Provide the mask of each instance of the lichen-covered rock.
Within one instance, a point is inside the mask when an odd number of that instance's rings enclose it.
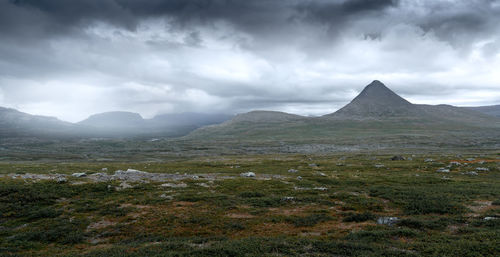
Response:
[[[387,225],[390,226],[394,225],[400,221],[401,220],[397,217],[379,217],[377,220],[377,224],[383,225]]]
[[[240,176],[245,177],[254,177],[257,175],[253,172],[243,172],[245,173],[241,173]]]

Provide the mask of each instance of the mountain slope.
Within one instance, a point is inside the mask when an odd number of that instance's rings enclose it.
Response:
[[[500,105],[491,105],[493,106],[488,106],[470,107],[463,107],[470,110],[471,110],[480,112],[484,114],[493,116],[500,117]]]
[[[277,112],[256,111],[238,115],[231,120],[219,125],[205,127],[194,131],[184,138],[199,140],[229,140],[252,143],[265,142],[271,143],[275,142],[334,144],[351,144],[355,145],[388,143],[393,144],[419,144],[423,143],[436,144],[460,144],[466,142],[472,142],[477,143],[492,136],[500,136],[500,119],[496,119],[472,110],[446,105],[424,105],[412,104],[395,93],[379,81],[375,81],[370,84],[354,99],[344,107],[334,113],[320,117],[312,118]]]
[[[348,104],[333,114],[326,115],[327,117],[357,119],[364,119],[369,118],[374,119],[415,115],[418,113],[418,109],[412,104],[392,91],[379,81],[375,80],[364,88],[362,92]]]
[[[82,121],[78,122],[78,124],[95,128],[108,129],[126,129],[139,128],[144,126],[144,120],[140,114],[136,113],[119,111],[113,112],[108,112],[91,115],[90,117]]]
[[[177,127],[200,127],[206,125],[218,124],[226,121],[232,118],[232,115],[223,114],[215,113],[201,113],[187,112],[183,113],[173,113],[157,115],[149,121],[156,126]]]
[[[48,137],[81,138],[104,137],[108,138],[125,137],[145,136],[149,137],[154,136],[161,136],[170,137],[183,136],[196,129],[202,126],[221,123],[229,119],[231,116],[223,114],[211,114],[191,113],[169,114],[161,115],[157,116],[152,119],[143,119],[140,114],[129,112],[120,112],[120,111],[95,114],[84,120],[77,123],[71,123],[62,121],[52,117],[32,115],[12,109],[0,107],[0,136],[4,138],[27,137]]]
[[[5,137],[12,137],[32,135],[63,135],[71,132],[76,128],[75,125],[70,123],[59,120],[57,118],[45,116],[32,115],[9,108],[0,107],[0,136]]]
[[[494,120],[484,114],[470,109],[448,105],[429,105],[413,104],[401,97],[385,86],[382,82],[375,80],[364,88],[362,92],[348,104],[334,113],[326,115],[323,117],[345,120],[364,120],[368,119],[386,121],[392,120],[401,122],[408,121],[420,122],[420,125],[425,125],[451,123],[464,124],[490,127],[496,125]]]

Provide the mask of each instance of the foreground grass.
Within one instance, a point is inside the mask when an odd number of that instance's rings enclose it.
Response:
[[[491,153],[480,156],[407,156],[413,160],[391,161],[390,157],[364,154],[308,156],[302,155],[271,155],[190,159],[180,161],[144,163],[0,163],[0,231],[0,256],[346,256],[499,256],[500,252],[500,216],[500,183],[499,154]],[[170,181],[170,186],[162,186],[163,182],[130,182],[130,188],[122,186],[120,181],[94,183],[85,178],[70,178],[65,182],[14,179],[5,174],[46,173],[70,174],[74,172],[100,173],[102,168],[107,168],[109,173],[130,168],[156,173],[219,174],[223,179],[209,180],[201,176],[179,181]],[[475,157],[476,161],[460,166],[452,166],[450,173],[436,173],[437,169],[446,166],[451,161],[465,162],[467,157]],[[376,224],[379,217],[399,217],[399,222],[393,226]],[[257,178],[243,178],[238,174],[249,171],[256,172]],[[467,174],[479,167],[490,169],[475,175]],[[433,158],[435,162],[423,162],[428,158]],[[297,169],[297,173],[289,173],[288,169]]]

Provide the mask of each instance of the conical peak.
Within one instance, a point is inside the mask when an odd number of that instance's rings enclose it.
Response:
[[[395,116],[403,116],[411,114],[414,106],[388,88],[381,82],[377,80],[375,80],[365,87],[362,92],[347,105],[342,108],[335,113],[336,116],[347,117],[372,117]]]
[[[394,101],[399,102],[408,102],[402,98],[384,85],[383,83],[377,80],[375,80],[366,86],[363,90],[354,100],[373,101],[381,101],[381,104],[388,100],[393,103]]]
[[[381,81],[377,80],[373,80],[370,84],[365,87],[375,87],[380,86],[378,87],[382,86],[385,87],[385,86]]]
[[[383,83],[378,80],[375,80],[366,86],[360,94],[362,95],[368,93],[382,93],[382,92],[395,94],[393,91],[386,87]]]

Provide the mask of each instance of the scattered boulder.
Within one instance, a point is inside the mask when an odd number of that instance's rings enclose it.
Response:
[[[75,177],[83,177],[87,176],[87,174],[83,172],[81,173],[73,173],[72,176]]]
[[[301,176],[297,176],[297,180],[302,180],[302,177]]]
[[[63,183],[67,182],[67,179],[64,177],[58,177],[54,180],[58,183]]]
[[[449,170],[450,169],[440,168],[435,172],[448,173],[451,171]]]
[[[381,164],[375,164],[374,166],[377,168],[382,168],[386,166],[382,164]]]
[[[291,173],[296,173],[299,171],[295,169],[289,169],[288,172]]]
[[[484,220],[488,221],[491,220],[495,220],[499,218],[497,217],[487,216],[489,217],[484,217]]]
[[[401,220],[397,217],[379,217],[377,220],[377,224],[381,225],[385,225],[392,226],[398,223]]]
[[[101,171],[106,172],[109,170],[106,168],[102,168]]]
[[[124,189],[133,188],[133,186],[124,181],[123,182],[122,181],[118,187],[116,187],[116,189],[117,191],[124,190]]]
[[[295,197],[291,197],[290,196],[282,198],[283,201],[292,201],[296,198]]]
[[[318,167],[318,165],[314,163],[312,163],[307,166],[311,167]]]
[[[257,175],[253,172],[244,172],[246,173],[241,173],[240,176],[245,177],[254,177]]]
[[[393,161],[399,161],[404,160],[406,159],[402,156],[398,155],[394,156],[390,159]]]
[[[475,161],[475,158],[467,158],[466,161]]]
[[[462,164],[461,163],[456,161],[453,161],[448,164],[451,166],[461,166]]]
[[[428,158],[423,161],[425,162],[434,162],[434,160],[430,158]]]
[[[165,194],[160,195],[160,199],[161,198],[168,200],[172,200],[175,198],[173,196],[169,195],[168,195],[164,193]]]
[[[204,183],[196,183],[196,185],[207,188],[210,187],[208,184]]]
[[[471,171],[463,173],[467,175],[473,175],[475,176],[480,175],[476,172],[474,171]]]
[[[178,188],[186,188],[187,186],[187,184],[183,183],[177,183],[179,184],[171,183],[165,183],[160,185],[163,187]]]
[[[477,170],[475,171],[489,171],[489,168],[479,167],[475,169]]]
[[[314,190],[325,191],[329,189],[325,187],[324,187],[315,187],[313,188]]]

